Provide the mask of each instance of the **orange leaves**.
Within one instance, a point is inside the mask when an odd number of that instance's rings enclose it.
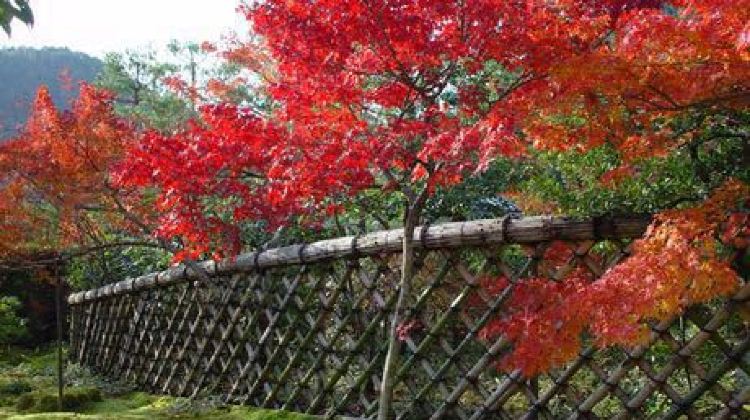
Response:
[[[277,63],[278,75],[268,89],[281,106],[275,117],[298,126],[320,125],[331,127],[327,108],[341,109],[354,116],[355,120],[339,121],[326,133],[335,137],[350,136],[353,127],[358,134],[363,123],[371,126],[380,143],[369,152],[379,161],[374,167],[396,167],[399,161],[425,160],[439,168],[440,183],[451,182],[485,167],[488,162],[500,155],[517,156],[524,151],[519,142],[514,109],[491,110],[489,94],[478,91],[499,82],[491,79],[466,83],[470,78],[482,76],[486,63],[495,62],[495,66],[506,65],[506,72],[519,67],[537,68],[556,54],[570,52],[569,37],[560,35],[569,29],[546,2],[530,2],[528,6],[509,2],[480,1],[467,3],[422,1],[407,4],[388,2],[366,6],[358,1],[325,2],[311,9],[307,3],[296,1],[271,1],[246,5],[242,9],[264,41],[270,56],[263,59]],[[251,43],[245,48],[235,48],[229,55],[257,69],[258,53],[264,48],[251,48],[258,43]],[[449,104],[442,95],[453,89],[458,102]],[[589,36],[596,31],[582,28],[575,37]],[[499,94],[502,86],[489,88],[491,95]],[[580,8],[571,7],[572,13],[583,13]],[[521,64],[518,57],[530,57]],[[466,70],[470,73],[455,77]]]
[[[731,181],[718,189],[704,204],[686,210],[670,210],[659,215],[645,236],[634,244],[632,256],[610,270],[594,282],[580,271],[574,271],[560,282],[539,278],[519,281],[505,306],[501,318],[492,321],[480,332],[483,339],[493,339],[504,334],[513,344],[513,350],[500,363],[506,369],[521,369],[525,375],[532,376],[558,366],[574,358],[581,349],[582,338],[587,331],[599,346],[619,345],[630,347],[643,342],[648,332],[647,323],[667,320],[678,315],[690,306],[731,294],[739,284],[739,276],[731,267],[733,253],[747,246],[750,235],[748,211],[750,187],[738,181]],[[552,246],[544,257],[554,266],[570,258],[569,250],[562,246]],[[507,279],[483,280],[481,284],[488,294],[496,295],[508,286]]]
[[[156,234],[166,240],[180,239],[194,256],[220,250],[230,255],[240,251],[239,225],[243,223],[263,221],[270,230],[287,223],[291,218],[332,209],[329,198],[359,190],[372,183],[369,170],[370,156],[360,141],[331,141],[331,134],[314,125],[284,128],[260,118],[249,110],[225,104],[201,108],[202,122],[191,122],[187,128],[168,136],[153,132],[144,133],[140,142],[128,151],[127,158],[114,174],[117,186],[144,189],[155,195],[155,203],[161,213]]]
[[[560,210],[556,204],[548,200],[545,200],[531,193],[519,191],[507,191],[503,195],[512,200],[521,211],[526,215],[546,215],[559,214]]]
[[[600,181],[603,185],[608,186],[615,186],[623,180],[628,178],[632,176],[637,172],[631,165],[626,164],[613,169],[606,172],[600,177]]]
[[[548,61],[547,77],[541,80],[547,87],[524,96],[526,111],[525,128],[537,146],[544,148],[588,150],[606,142],[617,146],[626,161],[665,154],[681,144],[668,128],[671,120],[689,110],[717,106],[730,109],[743,109],[750,101],[750,57],[743,48],[750,19],[750,1],[688,1],[674,2],[676,7],[670,13],[659,7],[660,1],[618,1],[598,2],[612,17],[611,34],[600,33],[601,42],[597,45],[567,54],[559,53]],[[582,18],[570,26],[594,24]],[[593,10],[592,2],[569,1],[570,5],[584,3]],[[687,132],[682,139],[690,138]]]
[[[240,8],[255,31],[248,42],[232,39],[220,55],[254,74],[245,81],[269,95],[267,108],[251,112],[240,107],[218,106],[205,113],[206,126],[193,125],[168,136],[147,135],[124,168],[120,180],[135,186],[159,190],[158,204],[167,214],[159,231],[165,236],[199,240],[196,246],[224,244],[241,222],[260,218],[274,226],[325,212],[327,206],[391,179],[385,189],[410,190],[409,182],[430,186],[452,184],[485,168],[494,158],[523,156],[530,144],[542,149],[583,151],[606,144],[620,151],[625,166],[639,159],[662,155],[687,142],[669,122],[693,107],[741,106],[743,92],[750,91],[750,66],[736,48],[748,21],[748,1],[680,1],[677,9],[661,7],[659,0],[452,1],[384,1],[366,4],[358,0],[309,2],[298,0],[247,2]],[[211,81],[209,88],[216,96],[226,99],[242,80],[227,82]],[[546,212],[556,210],[532,196],[522,197],[527,208]],[[629,175],[628,165],[605,176],[605,185]],[[170,81],[179,91],[191,88],[187,82],[177,79]],[[218,51],[215,45],[205,45],[204,51]]]
[[[46,88],[40,88],[27,125],[20,136],[0,146],[0,170],[5,176],[0,192],[0,203],[3,212],[2,225],[4,236],[1,253],[5,254],[39,249],[46,250],[84,242],[101,233],[96,223],[84,213],[93,209],[101,212],[100,222],[107,223],[117,220],[107,209],[113,207],[108,186],[110,168],[121,156],[124,146],[132,137],[129,127],[113,116],[110,94],[82,84],[79,96],[69,112],[61,113],[54,105]]]
[[[357,193],[389,176],[429,186],[449,185],[486,168],[494,158],[523,156],[530,144],[543,149],[586,150],[609,143],[621,151],[624,163],[665,154],[684,142],[668,129],[670,120],[695,104],[709,104],[732,89],[745,89],[750,71],[737,53],[736,40],[747,22],[747,12],[736,2],[714,1],[710,8],[699,2],[681,2],[682,9],[666,11],[658,0],[570,0],[507,2],[480,0],[470,2],[388,1],[365,4],[358,0],[318,2],[314,8],[299,0],[273,0],[247,3],[240,7],[255,31],[248,42],[231,39],[221,56],[253,73],[272,103],[262,116],[240,123],[229,113],[216,111],[206,127],[189,127],[170,138],[145,137],[144,148],[159,158],[147,157],[145,151],[135,153],[133,183],[161,189],[160,207],[171,214],[160,231],[166,235],[186,233],[191,225],[225,233],[218,226],[231,225],[255,217],[278,224],[324,210],[324,204]],[[237,84],[211,81],[209,88],[217,97],[226,99]],[[608,184],[628,175],[626,166],[604,178]],[[525,197],[529,208],[551,210],[533,197]],[[241,180],[225,178],[243,173],[242,168],[258,176]],[[223,213],[210,221],[202,214],[209,207]],[[171,80],[178,91],[190,88],[183,80]],[[180,166],[169,162],[169,154],[180,155]],[[206,205],[205,200],[216,200],[224,206]],[[204,51],[218,51],[215,45],[205,45]],[[246,123],[252,134],[236,128]],[[387,187],[406,189],[404,185],[389,183]],[[193,238],[205,239],[193,229]],[[230,135],[248,143],[230,140]]]
[[[739,249],[744,249],[750,246],[750,215],[747,210],[745,211],[732,213],[727,220],[721,233],[721,238],[722,242]]]
[[[609,271],[593,285],[590,294],[591,301],[600,308],[590,314],[592,321],[591,329],[595,334],[600,345],[620,344],[631,345],[635,339],[633,332],[636,325],[640,325],[649,320],[662,321],[677,315],[691,305],[706,302],[714,298],[730,294],[738,285],[739,277],[731,267],[731,259],[719,252],[719,246],[732,244],[716,242],[723,240],[719,229],[724,220],[732,220],[732,215],[749,198],[747,186],[733,181],[718,189],[704,205],[685,210],[672,210],[659,215],[655,223],[643,239],[636,242],[632,257]],[[615,299],[626,303],[610,305]]]

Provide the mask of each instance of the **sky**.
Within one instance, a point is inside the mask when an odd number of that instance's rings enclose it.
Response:
[[[216,40],[230,31],[242,32],[247,29],[243,19],[235,10],[239,0],[31,0],[30,4],[35,16],[35,25],[30,29],[18,21],[14,23],[11,39],[0,31],[0,48],[25,46],[36,47],[65,47],[102,58],[106,52],[146,47],[162,48],[173,39],[181,41],[195,41]]]

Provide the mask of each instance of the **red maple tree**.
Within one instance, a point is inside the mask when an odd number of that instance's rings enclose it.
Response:
[[[674,123],[695,112],[719,116],[746,108],[750,99],[749,1],[552,0],[505,1],[491,0],[463,1],[400,0],[373,2],[357,0],[330,1],[270,0],[241,7],[258,37],[226,54],[258,71],[273,105],[262,115],[229,104],[203,108],[204,120],[170,137],[152,133],[133,149],[118,175],[120,185],[158,188],[162,236],[181,237],[198,253],[219,246],[236,251],[236,223],[260,217],[274,226],[300,215],[314,215],[372,186],[400,190],[406,201],[400,309],[412,275],[412,237],[426,199],[436,185],[449,185],[485,167],[494,157],[523,155],[529,148],[586,150],[606,143],[616,147],[627,162],[697,143],[711,116],[679,130]],[[621,275],[636,281],[637,262],[668,251],[677,265],[693,257],[710,265],[725,280],[702,291],[692,302],[729,291],[732,282],[717,255],[697,250],[715,236],[717,222],[707,224],[702,237],[684,233],[681,215],[669,212],[637,250],[632,260],[593,284],[610,285]],[[610,335],[604,322],[571,321],[570,347],[543,366],[529,362],[524,372],[537,372],[569,358],[583,324],[602,332],[602,344],[635,341],[644,319],[662,317],[639,306]],[[380,418],[388,413],[390,369],[398,352],[397,329],[401,309],[394,314]],[[496,324],[485,334],[506,333],[516,340],[516,360],[524,361],[523,345],[542,338],[515,331],[512,322]],[[539,305],[544,296],[564,301],[574,288],[565,283],[549,293],[531,293],[515,302],[526,307]],[[721,216],[738,207],[736,200],[719,200]],[[686,285],[675,283],[668,295],[651,299],[673,299]],[[556,313],[542,312],[537,317],[545,326]],[[670,283],[664,272],[653,272],[653,281]],[[671,304],[664,313],[678,311],[684,304]],[[607,295],[592,292],[591,303]],[[542,280],[528,284],[545,290]],[[724,190],[739,194],[740,189],[729,186]]]

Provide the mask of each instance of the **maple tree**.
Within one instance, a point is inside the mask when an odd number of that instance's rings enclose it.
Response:
[[[86,249],[112,245],[111,236],[117,234],[129,238],[127,243],[148,245],[148,241],[130,219],[147,220],[150,214],[146,207],[110,184],[110,171],[113,164],[121,159],[126,145],[134,140],[132,129],[127,123],[114,116],[110,94],[83,83],[70,111],[62,112],[57,109],[45,87],[39,88],[28,122],[20,135],[0,145],[0,170],[4,174],[0,192],[0,257],[6,261],[33,260],[67,251],[82,252]]]
[[[107,278],[112,278],[111,263],[132,260],[129,255],[143,255],[143,247],[152,249],[146,258],[138,258],[141,266],[161,266],[162,254],[179,252],[180,243],[153,236],[152,223],[157,211],[143,192],[116,186],[112,182],[111,169],[122,160],[125,147],[138,141],[143,120],[137,118],[122,118],[132,116],[121,108],[123,104],[114,92],[87,84],[81,84],[79,97],[70,103],[70,110],[63,111],[54,105],[49,90],[44,86],[40,87],[32,106],[28,122],[18,136],[5,140],[0,147],[0,165],[4,173],[0,191],[0,258],[5,266],[41,266],[65,260],[75,270],[78,277],[91,277],[82,268],[82,261],[101,263]],[[158,82],[160,71],[152,69],[154,78],[148,85],[149,90]],[[110,77],[112,84],[132,82]],[[147,90],[143,80],[137,80],[138,88]],[[131,272],[134,267],[123,267],[125,272]],[[143,99],[145,92],[134,93]]]
[[[687,164],[699,180],[695,185],[686,184],[688,202],[699,200],[697,192],[721,185],[734,164],[744,181],[735,180],[718,188],[708,201],[688,209],[662,212],[645,238],[636,243],[633,256],[594,282],[577,272],[559,283],[539,280],[519,284],[509,304],[509,315],[493,322],[481,333],[489,339],[504,333],[515,345],[500,366],[532,376],[573,359],[579,352],[585,331],[593,335],[597,345],[634,345],[645,340],[646,323],[670,319],[690,305],[730,294],[738,286],[747,248],[747,169],[750,146],[746,121],[748,94],[747,5],[740,2],[656,2],[659,7],[636,10],[620,15],[612,28],[611,46],[583,55],[574,67],[556,69],[547,95],[534,99],[535,115],[524,128],[539,148],[590,151],[604,145],[616,151],[619,164],[600,178],[601,188],[613,190],[633,181],[656,156],[672,160],[672,172]],[[503,279],[485,279],[489,291],[509,284]],[[662,199],[677,205],[686,197],[664,195]],[[736,157],[710,162],[728,151]],[[534,195],[522,197],[538,207]],[[549,349],[544,358],[539,357],[538,348]],[[674,184],[674,173],[662,178]],[[653,172],[647,182],[654,183]]]
[[[249,114],[226,113],[226,107],[210,107],[205,110],[222,118],[204,117],[208,131],[198,124],[171,138],[156,135],[135,150],[120,179],[128,184],[161,186],[160,204],[169,214],[164,218],[166,233],[204,242],[206,232],[224,232],[221,217],[205,217],[208,195],[230,201],[234,221],[261,213],[272,222],[294,215],[311,214],[323,207],[336,213],[336,202],[376,185],[402,192],[406,199],[401,292],[391,326],[392,330],[384,387],[388,390],[399,345],[395,333],[413,272],[413,234],[426,199],[435,186],[450,184],[488,163],[497,153],[518,154],[521,150],[513,134],[514,125],[504,118],[466,125],[488,102],[497,101],[530,80],[529,72],[509,72],[496,63],[515,53],[491,45],[497,34],[497,23],[491,16],[519,14],[518,27],[527,25],[535,11],[508,5],[419,2],[401,7],[396,4],[363,5],[359,2],[330,3],[312,9],[298,2],[269,2],[244,8],[276,63],[274,78],[267,90],[279,105],[267,119]],[[179,165],[189,168],[192,177],[186,180],[177,169],[163,170],[163,152],[179,156]],[[498,75],[504,77],[482,102],[476,99],[475,87]],[[251,128],[250,135],[233,136],[236,127]],[[229,148],[250,155],[243,166],[244,155],[223,153]],[[508,42],[525,35],[510,33]],[[380,405],[387,414],[389,405],[386,400]],[[190,145],[175,150],[176,144]],[[548,34],[548,43],[557,35]]]
[[[719,296],[727,296],[737,289],[742,279],[732,267],[733,259],[747,250],[750,239],[748,216],[750,212],[750,188],[742,182],[731,181],[715,191],[706,202],[691,208],[667,211],[660,214],[643,238],[635,242],[632,256],[608,271],[597,280],[586,270],[575,270],[559,282],[537,277],[517,283],[503,316],[490,322],[479,334],[485,339],[494,339],[503,334],[514,343],[513,351],[501,361],[501,367],[510,370],[520,369],[524,375],[531,377],[574,359],[579,355],[585,331],[591,333],[598,346],[619,345],[629,347],[645,342],[649,335],[648,323],[669,320],[692,305],[707,302]],[[512,285],[506,277],[482,279],[482,287],[491,295],[496,295]],[[574,253],[564,244],[558,243],[558,249],[549,249],[564,263],[572,259]]]
[[[421,180],[428,168],[435,172],[431,182],[449,184],[485,165],[498,154],[517,154],[521,140],[549,149],[570,148],[584,150],[606,142],[615,145],[627,160],[638,158],[637,142],[644,138],[650,156],[689,142],[710,120],[688,130],[670,126],[684,110],[703,107],[723,89],[734,89],[733,98],[743,100],[741,85],[746,69],[740,48],[738,18],[732,15],[733,29],[723,30],[723,44],[713,44],[710,32],[696,40],[695,62],[662,63],[656,53],[642,57],[637,44],[647,42],[653,50],[674,48],[643,37],[649,24],[680,26],[669,33],[705,30],[718,26],[701,19],[679,17],[706,14],[706,6],[675,2],[673,7],[687,7],[681,12],[658,9],[659,1],[601,1],[596,8],[588,2],[560,1],[502,5],[487,1],[465,6],[462,2],[424,2],[399,8],[385,3],[381,10],[354,2],[331,5],[313,11],[293,2],[248,5],[244,9],[265,44],[243,45],[225,54],[259,71],[268,82],[268,93],[281,106],[267,115],[243,115],[249,125],[261,120],[266,127],[291,123],[279,137],[288,143],[266,155],[284,164],[269,163],[270,177],[238,197],[262,196],[284,208],[269,213],[282,216],[314,211],[333,197],[351,195],[378,182],[372,174],[400,172],[382,183],[391,188]],[[694,93],[668,111],[654,100],[653,83],[643,78],[661,71],[668,72],[657,79],[676,80],[689,71]],[[217,139],[200,150],[197,156],[235,140]],[[351,174],[354,182],[339,182],[333,176],[317,178],[320,173]],[[720,51],[715,62],[698,57],[703,51]],[[722,3],[727,15],[742,9],[738,3]],[[613,60],[622,63],[609,73],[601,75]],[[502,28],[497,27],[496,16],[508,16]],[[742,102],[721,103],[725,109],[737,108]],[[717,66],[722,57],[732,58],[721,70]],[[261,62],[273,58],[273,67]],[[629,174],[626,168],[618,170],[621,176]],[[148,167],[160,165],[156,159]],[[671,144],[664,137],[675,137]]]
[[[203,107],[202,118],[174,135],[149,134],[129,152],[129,160],[117,171],[119,185],[158,188],[158,206],[164,212],[159,232],[164,238],[182,237],[194,256],[218,247],[236,253],[238,222],[261,218],[274,228],[295,217],[313,221],[321,215],[338,213],[344,201],[371,188],[400,192],[405,201],[401,293],[393,321],[379,417],[388,416],[391,372],[399,347],[396,336],[413,269],[412,238],[427,199],[436,188],[451,185],[487,167],[497,156],[520,157],[532,146],[538,149],[586,151],[608,144],[620,155],[623,165],[605,176],[604,183],[613,183],[628,176],[639,161],[685,147],[698,155],[709,151],[717,138],[733,140],[747,150],[748,134],[732,117],[748,108],[750,1],[570,0],[538,1],[321,1],[311,7],[307,1],[281,0],[245,4],[242,8],[258,37],[225,53],[229,59],[240,61],[256,72],[274,106],[259,111],[225,104]],[[728,280],[727,267],[716,254],[696,251],[710,242],[684,232],[679,213],[665,213],[664,220],[642,243],[636,256],[610,275],[633,279],[637,262],[669,252],[676,268],[691,258],[706,262],[702,269]],[[515,331],[513,322],[495,324],[493,331],[511,335],[516,345],[515,355],[528,374],[565,361],[579,342],[574,340],[583,328],[605,329],[582,318],[571,322],[569,346],[543,366],[525,359],[524,344],[545,342]],[[665,296],[645,295],[647,299],[672,299],[662,312],[634,312],[616,335],[602,335],[602,344],[632,342],[644,318],[659,318],[684,307],[673,303],[685,284],[674,283]],[[525,308],[560,300],[582,287],[583,278],[545,288],[543,280],[528,283],[547,292],[516,299]],[[728,292],[731,282],[727,280],[687,298],[686,303]],[[622,292],[619,283],[607,276],[595,284]],[[543,312],[537,318],[547,327],[559,313]],[[705,224],[705,238],[716,236],[717,221]],[[663,272],[654,272],[652,280],[672,284]],[[706,273],[680,270],[676,279]],[[731,200],[717,200],[727,205],[715,214],[726,215]]]

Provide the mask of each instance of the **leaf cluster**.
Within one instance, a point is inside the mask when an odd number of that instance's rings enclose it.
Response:
[[[28,25],[33,25],[34,21],[33,13],[27,0],[0,0],[0,25],[9,37],[11,34],[11,24],[14,19],[16,19]]]

